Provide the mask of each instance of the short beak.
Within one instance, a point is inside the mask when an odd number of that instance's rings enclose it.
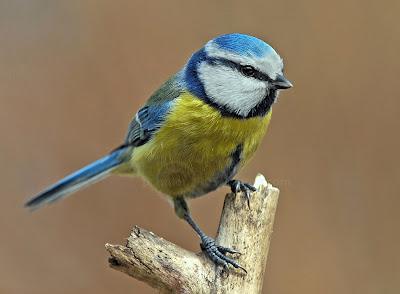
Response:
[[[274,89],[288,89],[292,87],[293,86],[291,82],[282,75],[277,75],[276,79],[272,81],[272,85],[276,88]]]

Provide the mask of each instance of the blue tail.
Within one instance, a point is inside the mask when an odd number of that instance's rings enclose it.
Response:
[[[110,154],[69,175],[40,193],[27,202],[25,206],[32,209],[36,209],[45,204],[54,202],[68,195],[92,184],[106,177],[118,166],[126,160],[126,148],[118,149]]]

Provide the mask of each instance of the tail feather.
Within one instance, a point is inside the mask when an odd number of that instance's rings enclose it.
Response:
[[[43,191],[34,197],[25,204],[26,207],[33,209],[39,208],[42,205],[54,202],[94,183],[106,177],[117,167],[124,162],[125,156],[124,156],[126,149],[117,149],[117,150],[106,156],[67,176]]]

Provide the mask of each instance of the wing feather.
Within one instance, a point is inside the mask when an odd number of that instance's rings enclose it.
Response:
[[[174,103],[174,100],[179,97],[183,90],[182,84],[180,82],[180,72],[172,77],[166,82],[151,96],[147,102],[136,114],[129,126],[124,145],[141,146],[150,140],[153,135],[161,126]]]

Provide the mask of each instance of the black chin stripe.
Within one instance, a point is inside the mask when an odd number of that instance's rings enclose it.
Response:
[[[220,105],[212,101],[208,96],[202,99],[205,102],[216,109],[218,109],[222,116],[227,117],[241,119],[256,117],[260,117],[264,116],[268,113],[276,99],[277,95],[277,90],[270,90],[261,102],[258,103],[246,116],[238,114],[234,112],[225,106],[224,105]]]
[[[261,116],[265,116],[270,110],[277,97],[277,91],[275,90],[270,90],[261,102],[252,109],[246,117],[247,118]]]

